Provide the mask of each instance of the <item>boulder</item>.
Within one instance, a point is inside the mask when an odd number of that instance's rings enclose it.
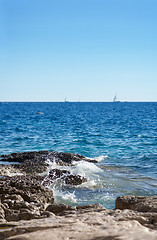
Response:
[[[75,211],[76,209],[77,208],[68,205],[62,204],[51,204],[46,208],[46,212],[47,211],[54,213],[56,215],[65,215],[66,210],[67,211],[72,211],[70,210]]]
[[[152,196],[148,197],[142,196],[121,196],[116,199],[115,208],[117,209],[121,209],[121,210],[125,209],[129,209],[142,212],[156,212],[157,214],[157,196]]]

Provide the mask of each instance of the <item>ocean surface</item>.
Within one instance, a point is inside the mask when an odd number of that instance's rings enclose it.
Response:
[[[123,195],[142,195],[146,196],[157,195],[157,102],[153,103],[146,103],[116,102],[106,103],[100,102],[95,103],[71,102],[54,103],[54,102],[47,103],[43,102],[39,103],[20,103],[2,102],[0,105],[0,154],[9,154],[13,152],[38,151],[43,150],[78,153],[87,157],[97,159],[99,163],[79,162],[75,162],[72,168],[68,167],[72,172],[86,177],[89,180],[78,187],[66,186],[62,183],[51,186],[53,188],[55,197],[57,203],[64,203],[72,205],[83,205],[95,203],[99,203],[108,208],[114,207],[116,197]],[[49,166],[49,170],[56,167],[55,160],[51,163],[48,158]]]

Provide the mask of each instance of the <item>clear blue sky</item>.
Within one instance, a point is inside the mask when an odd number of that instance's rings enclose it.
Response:
[[[0,0],[0,101],[64,101],[65,96],[70,101],[112,101],[115,93],[117,92],[119,100],[126,101],[157,101],[157,0]]]

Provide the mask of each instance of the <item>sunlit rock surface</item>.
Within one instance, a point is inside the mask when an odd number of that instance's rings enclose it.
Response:
[[[35,219],[28,221],[8,222],[1,224],[1,232],[0,239],[9,239],[32,240],[30,239],[38,240],[42,239],[46,240],[55,239],[96,239],[106,239],[110,240],[112,239],[119,240],[117,239],[139,240],[148,239],[157,240],[157,234],[156,227],[157,217],[156,213],[151,212],[151,213],[138,212],[131,210],[118,210],[120,209],[112,210],[108,210],[100,205],[90,205],[92,206],[87,206],[75,208],[71,208],[66,206],[62,206],[58,207],[57,215],[54,214],[47,218],[39,219]],[[151,221],[154,216],[154,222]]]

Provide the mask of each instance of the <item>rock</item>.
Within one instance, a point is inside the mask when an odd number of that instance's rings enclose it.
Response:
[[[73,161],[85,161],[92,162],[96,163],[98,161],[94,159],[90,159],[78,154],[70,153],[62,153],[64,152],[59,153],[55,151],[50,151],[52,152],[46,151],[38,151],[40,152],[32,151],[34,152],[15,153],[14,153],[7,155],[1,155],[0,157],[1,161],[13,162],[24,163],[29,167],[29,164],[32,164],[33,170],[36,166],[37,169],[37,164],[39,165],[43,165],[43,168],[47,163],[47,159],[49,159],[51,161],[55,160],[55,161],[60,163],[61,164],[66,164],[64,165],[71,164],[72,164]],[[20,169],[20,165],[18,164],[14,164],[14,167],[17,168],[19,167]],[[23,165],[25,170],[26,170],[25,166]],[[39,171],[40,172],[41,172],[40,168]],[[32,169],[30,168],[29,168],[30,170]]]
[[[29,220],[33,218],[36,218],[41,217],[41,214],[47,206],[48,204],[52,204],[54,201],[53,194],[51,190],[46,188],[45,187],[41,185],[41,181],[43,178],[39,176],[34,176],[27,175],[29,176],[18,176],[1,178],[0,181],[0,191],[1,207],[0,214],[1,218],[5,219],[8,221],[18,221],[23,219],[25,220]]]
[[[55,179],[60,178],[66,176],[68,175],[66,174],[70,174],[70,171],[57,169],[53,169],[49,171],[48,177],[52,180],[57,180]]]
[[[24,160],[26,161],[20,164],[12,164],[12,166],[15,170],[21,172],[19,173],[28,174],[33,174],[35,173],[36,175],[42,173],[47,170],[48,165],[49,166],[47,162],[44,160],[40,161],[42,160],[31,161],[33,160]]]
[[[44,161],[47,157],[49,153],[49,151],[40,151],[38,152],[34,151],[32,152],[17,153],[13,153],[8,155],[2,155],[0,156],[1,160],[1,161],[16,162],[22,163],[23,162],[27,160],[38,160],[42,161],[44,158]]]
[[[146,223],[147,217],[146,213],[138,212],[131,210],[108,210],[104,208],[100,205],[94,204],[96,205],[84,206],[78,208],[73,211],[70,209],[66,211],[66,206],[60,206],[59,211],[62,209],[67,213],[62,215],[57,216],[51,215],[51,217],[42,219],[34,219],[27,221],[20,221],[15,225],[10,224],[10,228],[3,231],[1,231],[1,240],[5,239],[8,240],[14,239],[18,240],[32,240],[30,239],[39,240],[49,240],[53,239],[56,240],[71,239],[78,240],[82,239],[87,240],[99,240],[97,239],[116,240],[120,239],[123,240],[144,240],[142,239],[157,240],[157,231],[150,229],[138,220],[144,218]],[[8,223],[4,224],[3,222],[3,227],[9,227]]]
[[[23,175],[23,173],[20,169],[16,169],[13,165],[3,164],[1,164],[0,167],[0,176],[10,176],[19,175]]]
[[[75,212],[76,208],[74,207],[72,207],[68,205],[62,204],[53,204],[49,205],[46,209],[46,211],[48,211],[54,213],[56,215],[65,215],[65,212],[68,211],[74,210]]]
[[[71,174],[65,177],[65,182],[66,184],[75,185],[79,185],[85,182],[87,182],[87,179],[79,175],[73,175]]]
[[[44,186],[45,185],[49,185],[54,182],[54,181],[58,179],[62,180],[65,184],[75,185],[79,185],[83,183],[83,182],[87,182],[87,179],[79,175],[74,175],[69,172],[71,171],[56,169],[54,169],[50,171],[48,175],[47,175],[43,181]]]
[[[31,202],[43,202],[41,203],[49,202],[52,197],[52,191],[51,191],[48,189],[45,190],[44,186],[42,186],[40,182],[41,182],[42,177],[38,176],[31,176],[27,175],[29,176],[17,176],[1,178],[0,181],[0,190],[1,198],[4,200],[6,198],[6,194],[12,195],[13,194],[20,195],[23,199],[24,201]]]
[[[0,178],[0,240],[18,239],[23,240],[31,239],[38,240],[42,239],[46,240],[55,239],[101,239],[142,240],[144,239],[157,240],[157,196],[151,197],[145,197],[125,196],[117,198],[115,210],[108,210],[98,204],[83,206],[72,207],[64,204],[54,204],[53,192],[41,184],[44,183],[48,185],[55,181],[62,180],[67,184],[77,185],[87,180],[78,175],[74,175],[70,172],[66,170],[61,170],[55,169],[49,172],[49,175],[45,177],[38,175],[47,169],[48,165],[47,158],[51,161],[55,160],[58,165],[71,165],[73,161],[89,160],[81,155],[70,153],[63,153],[43,151],[40,152],[16,153],[1,156],[1,160],[8,161],[20,162],[20,164],[13,164],[0,167],[2,175],[9,176],[8,170],[12,176],[17,173],[24,176],[16,176]]]
[[[129,209],[142,212],[156,212],[157,214],[157,196],[148,197],[142,196],[120,196],[122,197],[118,197],[116,200],[115,208],[118,209]]]
[[[3,171],[1,174],[2,176],[10,176],[9,174],[7,175],[6,174],[8,168],[8,173],[10,169],[10,174],[14,173],[15,172],[25,174],[32,174],[37,173],[35,174],[41,173],[47,169],[48,165],[47,160],[49,152],[47,151],[41,151],[37,152],[31,152],[17,153],[13,153],[9,155],[1,155],[0,157],[3,162],[7,161],[8,162],[17,162],[21,164],[19,164],[15,163],[8,166],[7,164],[7,168],[6,170],[6,166],[3,165]],[[4,168],[5,170],[5,172],[4,173]],[[0,171],[2,171],[1,169]],[[2,170],[2,167],[1,168]]]
[[[64,162],[70,164],[72,164],[73,161],[83,161],[81,160],[85,161],[92,162],[97,162],[96,160],[87,158],[81,155],[72,153],[66,153],[60,152],[62,153],[59,153],[57,157],[63,161]]]
[[[34,175],[34,172],[36,175],[42,173],[47,170],[48,166],[49,166],[48,159],[53,162],[54,160],[58,165],[63,166],[67,166],[72,165],[73,161],[80,161],[97,162],[96,160],[87,158],[83,156],[78,154],[68,153],[59,153],[55,151],[50,151],[52,152],[46,151],[40,151],[38,152],[34,151],[34,152],[14,153],[7,155],[1,155],[0,157],[0,161],[7,162],[13,162],[15,163],[10,165],[6,164],[1,164],[0,167],[0,175],[3,176],[23,175],[28,174]]]
[[[4,207],[0,202],[0,219],[4,219],[5,218],[5,214]]]
[[[93,211],[91,212],[99,212],[103,210],[108,210],[100,204],[91,204],[93,205],[89,205],[77,206],[76,209],[80,212],[84,212],[84,213],[89,211],[89,212]]]

